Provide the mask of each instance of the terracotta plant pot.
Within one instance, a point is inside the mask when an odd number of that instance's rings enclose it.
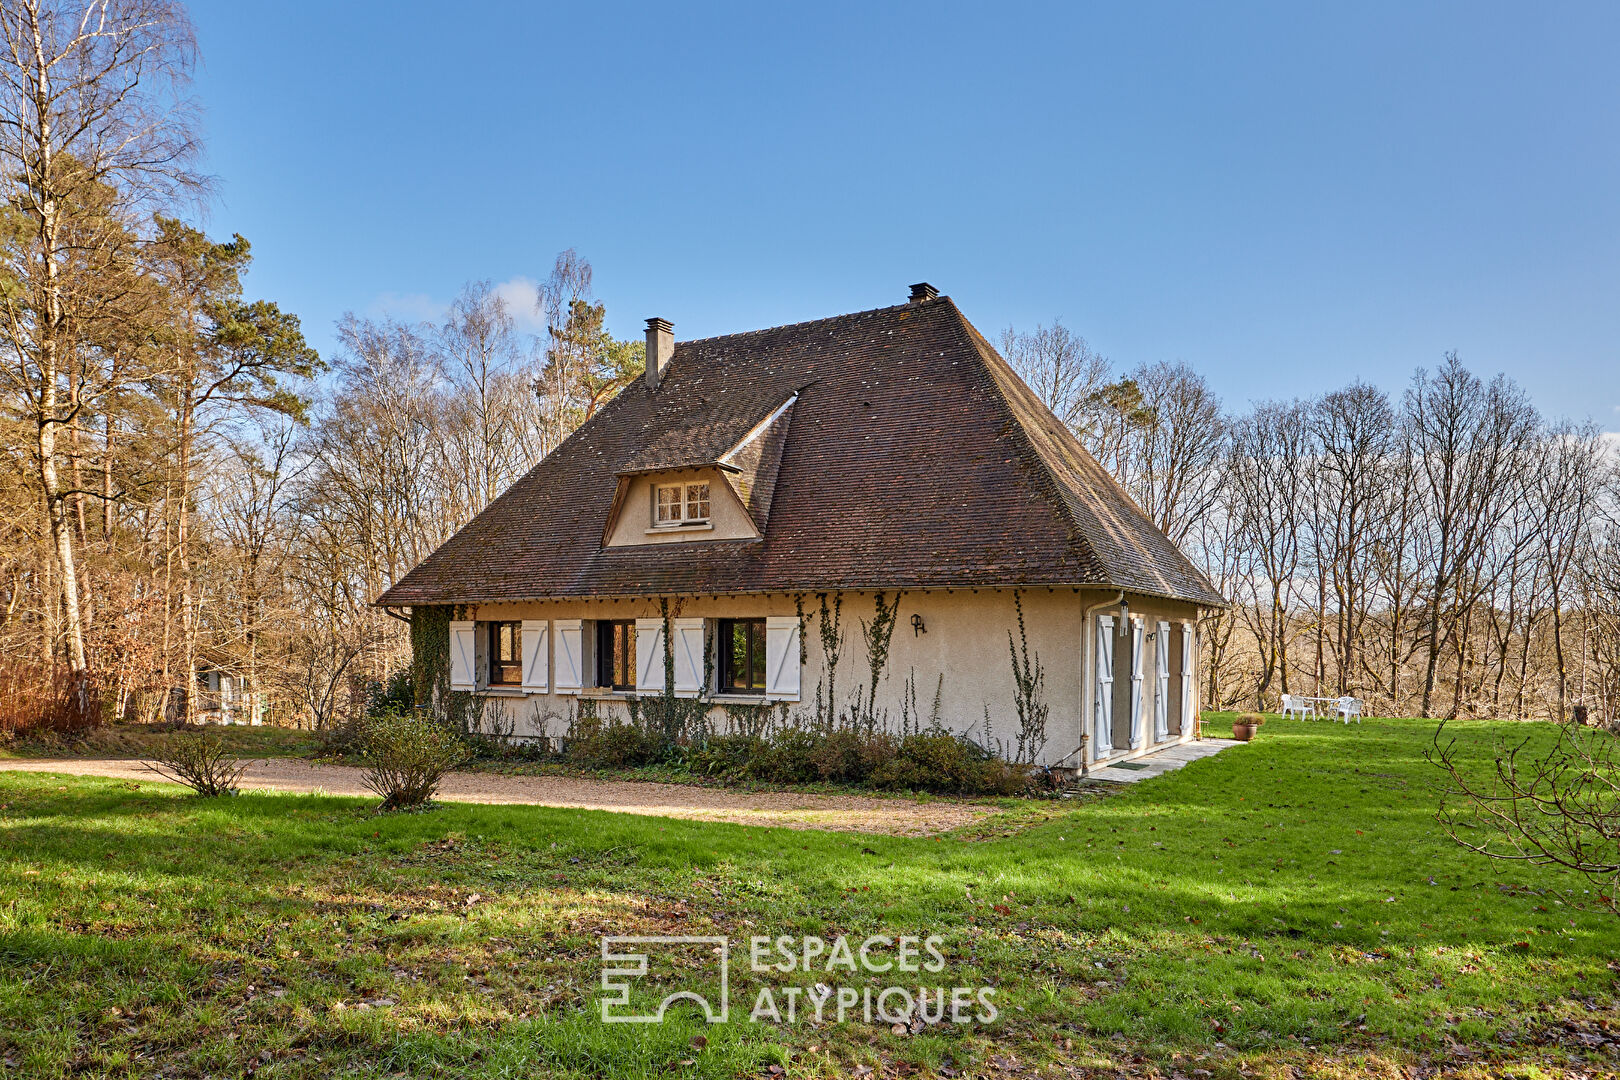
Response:
[[[1247,723],[1235,722],[1233,725],[1233,738],[1239,741],[1246,742],[1251,741],[1257,731],[1258,726],[1252,723]]]

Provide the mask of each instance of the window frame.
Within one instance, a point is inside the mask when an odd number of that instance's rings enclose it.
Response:
[[[594,634],[596,686],[601,689],[623,692],[633,692],[636,688],[636,622],[632,620],[595,620]],[[613,670],[614,640],[623,631],[623,670]],[[624,675],[624,681],[619,681],[619,675]]]
[[[675,529],[712,523],[711,483],[705,479],[670,483],[654,483],[653,488],[653,528]],[[678,515],[671,519],[665,519],[661,516],[666,506],[672,506]],[[664,492],[674,492],[676,497],[673,503],[665,503]],[[704,513],[698,514],[698,506],[704,507]]]
[[[755,696],[764,696],[768,689],[768,647],[767,622],[764,617],[720,618],[717,628],[717,693]],[[747,681],[745,686],[736,686],[732,645],[735,632],[740,625],[749,628],[745,635],[744,662],[747,669]]]
[[[487,621],[487,658],[486,685],[493,687],[522,686],[522,621]],[[511,656],[507,660],[501,657],[500,639],[503,626],[511,631]]]

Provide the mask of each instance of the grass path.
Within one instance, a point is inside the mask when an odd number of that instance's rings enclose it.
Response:
[[[203,802],[154,783],[0,774],[0,1058],[27,1076],[215,1075],[707,1076],[973,1075],[1344,1076],[1443,1064],[1484,1076],[1614,1075],[1620,919],[1584,908],[1583,881],[1549,869],[1486,863],[1458,849],[1435,826],[1434,772],[1421,760],[1432,724],[1376,720],[1350,727],[1270,721],[1257,740],[1103,800],[1027,804],[944,837],[912,838],[767,829],[580,810],[462,804],[382,818],[356,798],[263,795]],[[706,1027],[682,1006],[661,1026],[602,1025],[599,1018],[601,934],[942,935],[949,983],[994,986],[1002,1014],[995,1026],[947,1025],[904,1034],[858,1020],[819,1026],[746,1023],[747,1005],[768,979],[743,969],[732,980],[741,1022]],[[1499,726],[1476,724],[1460,732],[1478,758]]]

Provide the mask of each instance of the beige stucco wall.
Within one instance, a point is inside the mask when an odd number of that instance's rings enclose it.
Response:
[[[635,477],[629,481],[626,493],[608,537],[606,546],[615,547],[661,543],[693,542],[757,538],[759,534],[747,512],[730,484],[717,467],[674,471]],[[708,482],[710,491],[710,527],[688,526],[654,529],[654,486],[690,482]]]
[[[882,723],[898,732],[904,716],[914,725],[927,724],[937,689],[941,703],[939,721],[950,729],[1011,750],[1018,732],[1009,633],[1018,641],[1017,615],[1011,590],[907,591],[901,599],[888,663],[879,680],[876,709]],[[1028,646],[1045,673],[1045,697],[1050,709],[1043,763],[1080,766],[1083,732],[1091,730],[1096,613],[1086,611],[1118,594],[1087,590],[1038,588],[1020,592]],[[503,688],[486,692],[492,705],[503,710],[516,736],[563,735],[581,697],[595,700],[599,714],[623,713],[623,695],[588,689],[581,694],[533,693]],[[659,617],[657,599],[552,601],[476,605],[466,617],[478,620],[634,619]],[[841,648],[832,691],[841,712],[849,708],[857,687],[864,689],[872,677],[860,623],[871,623],[875,614],[874,593],[843,593],[841,613]],[[820,633],[820,600],[813,594],[803,596],[803,654],[799,700],[786,704],[791,714],[813,717],[818,687],[826,698],[829,668]],[[761,596],[685,598],[672,608],[673,617],[712,619],[797,615],[799,608],[791,594]],[[1148,619],[1195,620],[1193,606],[1132,596],[1131,613]],[[1144,647],[1144,752],[1152,749],[1153,643]],[[718,725],[725,717],[718,702],[711,716]],[[556,634],[550,634],[554,683]],[[1112,760],[1134,755],[1118,746]],[[1119,639],[1116,651],[1128,654],[1127,639]],[[1190,737],[1191,731],[1172,736],[1172,743]],[[914,686],[915,711],[908,703]],[[1118,615],[1117,605],[1102,612]]]

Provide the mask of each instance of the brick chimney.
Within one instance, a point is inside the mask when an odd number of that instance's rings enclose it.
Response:
[[[674,352],[673,325],[668,320],[658,317],[646,319],[646,361],[645,374],[648,387],[654,390],[658,387],[662,370],[670,361]]]
[[[938,297],[938,289],[926,282],[922,282],[910,285],[909,304],[916,305]]]

